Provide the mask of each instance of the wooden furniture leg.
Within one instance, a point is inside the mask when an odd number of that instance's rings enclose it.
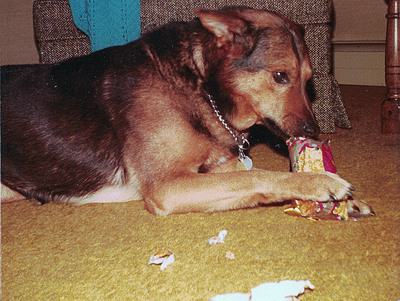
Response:
[[[400,134],[400,44],[400,0],[389,0],[388,13],[386,16],[387,20],[386,54],[385,61],[386,68],[385,69],[385,78],[387,90],[385,99],[382,104],[381,116],[382,126],[382,134]]]

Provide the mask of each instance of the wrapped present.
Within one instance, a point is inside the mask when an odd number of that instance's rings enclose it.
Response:
[[[298,137],[300,138],[290,138],[287,142],[291,164],[291,168],[292,172],[310,172],[327,171],[333,173],[337,173],[337,170],[334,164],[332,154],[330,148],[329,141],[323,142],[308,138]],[[318,202],[303,200],[294,200],[292,203],[292,207],[285,209],[285,213],[291,215],[304,217],[316,220],[321,219],[344,220],[349,220],[346,201]]]
[[[333,161],[333,157],[330,148],[329,141],[324,142],[320,141],[312,140],[314,139],[299,137],[301,138],[290,138],[287,142],[288,145],[292,171],[296,172],[319,171],[327,171],[333,173],[337,173],[337,170],[335,166]]]

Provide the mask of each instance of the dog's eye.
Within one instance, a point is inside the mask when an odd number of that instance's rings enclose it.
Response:
[[[290,82],[288,75],[286,72],[272,72],[272,75],[276,83],[281,84],[286,84]]]

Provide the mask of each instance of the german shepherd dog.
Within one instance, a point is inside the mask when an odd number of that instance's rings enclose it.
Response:
[[[248,145],[246,135],[251,127],[258,124],[266,126],[282,137],[296,136],[317,137],[319,132],[306,91],[306,84],[312,75],[310,62],[302,35],[298,27],[288,19],[275,13],[241,8],[217,11],[196,11],[198,18],[191,22],[171,23],[127,45],[108,48],[83,57],[73,58],[59,64],[41,65],[7,66],[2,68],[2,149],[2,183],[27,198],[42,202],[61,201],[81,204],[95,202],[120,202],[144,199],[146,209],[153,214],[167,215],[172,213],[205,212],[236,209],[296,199],[319,201],[346,200],[351,196],[351,185],[336,175],[325,172],[317,173],[274,172],[261,170],[237,170],[238,159],[249,161],[243,151]],[[356,203],[365,212],[369,210],[367,205]]]

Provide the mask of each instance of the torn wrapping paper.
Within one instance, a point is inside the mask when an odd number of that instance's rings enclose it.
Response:
[[[292,171],[296,172],[323,171],[327,171],[333,173],[337,173],[337,170],[334,164],[329,141],[323,142],[308,138],[298,137],[300,138],[291,138],[286,142],[289,148],[289,153]]]
[[[160,251],[151,256],[149,262],[148,261],[149,266],[151,264],[161,265],[159,269],[164,270],[168,265],[172,264],[175,260],[174,255],[171,250],[164,249]]]
[[[313,290],[315,288],[310,281],[298,281],[287,280],[279,282],[265,283],[251,289],[251,294],[236,293],[213,296],[210,300],[213,301],[278,301],[298,300],[297,296],[304,293],[306,288]]]
[[[207,240],[207,242],[211,245],[217,244],[220,243],[224,243],[224,240],[227,234],[227,230],[223,230],[221,231],[220,231],[217,237],[213,237]]]
[[[287,142],[291,164],[291,168],[293,172],[310,172],[327,171],[333,173],[337,173],[337,170],[334,164],[332,154],[330,148],[329,141],[325,142],[318,141],[308,138],[299,137],[301,138],[290,138]],[[285,213],[294,216],[300,216],[315,220],[323,219],[340,220],[349,220],[346,201],[318,202],[299,200],[294,200],[292,203],[292,207],[285,209]]]
[[[283,211],[288,214],[293,216],[306,217],[313,220],[318,220],[322,219],[329,220],[341,220],[345,221],[350,219],[354,220],[353,218],[349,218],[348,212],[347,205],[345,201],[340,202],[336,201],[330,202],[319,202],[307,201],[295,200],[292,202],[292,206]]]
[[[235,258],[235,257],[232,251],[230,250],[226,252],[226,258],[231,259],[231,260]]]

